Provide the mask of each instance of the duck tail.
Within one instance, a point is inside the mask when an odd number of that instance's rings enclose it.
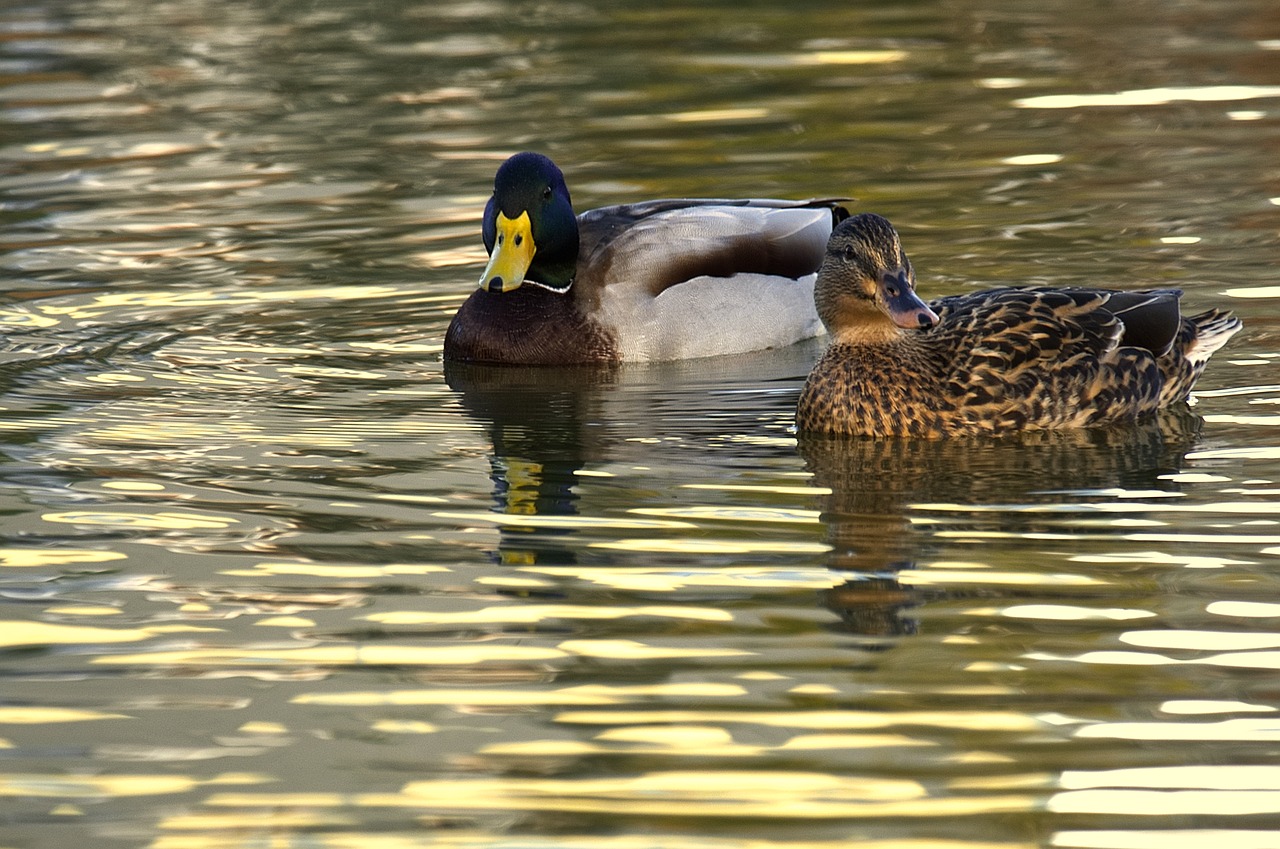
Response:
[[[1212,309],[1184,319],[1177,339],[1169,352],[1160,358],[1160,364],[1164,379],[1161,395],[1161,406],[1166,406],[1187,399],[1194,384],[1202,373],[1210,357],[1244,326],[1239,319],[1229,312]]]
[[[1195,330],[1195,335],[1185,353],[1186,358],[1193,363],[1206,363],[1210,356],[1224,345],[1243,326],[1241,320],[1229,312],[1214,309],[1188,318]]]

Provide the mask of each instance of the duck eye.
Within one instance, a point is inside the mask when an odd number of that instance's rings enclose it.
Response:
[[[542,197],[544,201],[551,200],[553,192],[551,186],[545,186],[542,192]]]
[[[845,261],[851,262],[855,259],[856,253],[856,249],[852,244],[848,244],[843,249],[842,255]]]

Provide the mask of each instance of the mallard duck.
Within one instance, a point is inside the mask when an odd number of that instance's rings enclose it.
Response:
[[[575,216],[562,171],[546,156],[525,151],[510,158],[497,170],[493,194],[485,208],[481,232],[490,257],[476,290],[457,311],[446,333],[444,355],[453,360],[532,365],[674,360],[756,350],[793,343],[822,333],[812,296],[814,276],[833,226],[848,215],[837,199],[800,201],[766,200],[657,200],[595,209]]]
[[[914,271],[890,222],[875,214],[859,214],[844,221],[832,232],[814,289],[817,309],[832,341],[806,380],[798,405],[797,422],[800,431],[845,435],[938,437],[969,433],[999,433],[1019,430],[1099,426],[1136,420],[1158,409],[1185,400],[1211,355],[1243,326],[1236,317],[1215,309],[1184,319],[1179,310],[1180,289],[1160,289],[1126,292],[1077,288],[1000,288],[924,301],[917,296]]]

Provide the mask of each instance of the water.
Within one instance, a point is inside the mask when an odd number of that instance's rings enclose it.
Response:
[[[837,4],[585,4],[49,0],[0,11],[1,289],[0,846],[655,847],[737,849],[1280,846],[1280,621],[1276,340],[1280,22],[1269,2]],[[1194,409],[1128,432],[1053,434],[994,442],[798,444],[789,426],[800,384],[821,346],[600,374],[444,367],[443,330],[481,270],[478,217],[498,161],[530,147],[563,164],[578,207],[667,195],[853,196],[898,224],[927,296],[1014,282],[1184,287],[1190,307],[1230,306],[1247,326],[1209,366]]]

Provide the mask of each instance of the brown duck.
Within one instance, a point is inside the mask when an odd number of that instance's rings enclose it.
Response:
[[[951,435],[1098,426],[1134,421],[1162,408],[1185,400],[1211,355],[1243,326],[1232,314],[1214,309],[1184,319],[1179,310],[1180,289],[1164,289],[1126,292],[1077,288],[1002,288],[935,299],[927,304],[915,294],[915,274],[892,224],[876,214],[858,214],[833,230],[814,286],[816,308],[832,340],[807,379],[798,404],[797,421],[800,431],[841,435],[942,437]]]

